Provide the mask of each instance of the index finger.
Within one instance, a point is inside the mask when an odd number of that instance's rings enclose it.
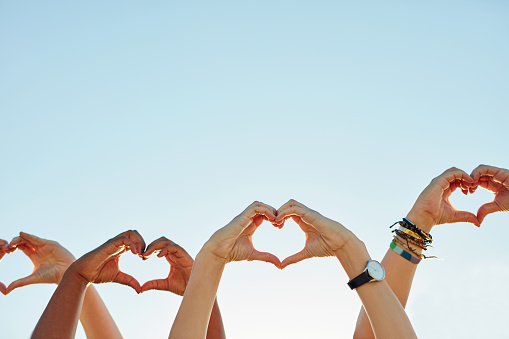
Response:
[[[463,181],[469,184],[472,184],[476,182],[472,177],[462,170],[454,167],[447,170],[433,180],[437,182],[444,191],[450,188],[451,183],[458,180]]]
[[[145,246],[145,242],[144,240],[138,232],[139,231],[133,230],[129,230],[118,235],[117,237],[124,236],[128,238],[133,241],[136,245],[137,255],[138,253],[140,254],[144,252]]]
[[[176,244],[171,240],[167,238],[163,236],[149,244],[147,248],[143,254],[143,256],[148,258],[151,255],[155,252],[161,251],[165,246]]]

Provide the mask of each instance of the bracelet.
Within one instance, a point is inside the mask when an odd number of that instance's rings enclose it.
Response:
[[[424,242],[424,240],[417,238],[414,237],[397,229],[392,231],[393,232],[398,236],[415,245],[419,247],[424,250],[426,250],[429,245]]]
[[[437,259],[442,260],[441,258],[434,256],[427,256],[423,254],[421,254],[417,252],[408,245],[404,243],[396,236],[394,236],[393,241],[403,246],[406,246],[408,250],[410,250],[415,256],[420,258],[423,259]]]
[[[419,264],[422,259],[423,258],[417,257],[416,257],[399,246],[393,241],[392,243],[391,241],[390,247],[391,249],[402,257],[407,260],[414,264]]]
[[[409,229],[415,232],[420,235],[420,237],[431,242],[433,241],[431,236],[430,234],[425,232],[419,228],[409,220],[407,218],[403,218],[403,221],[399,224],[403,227]]]

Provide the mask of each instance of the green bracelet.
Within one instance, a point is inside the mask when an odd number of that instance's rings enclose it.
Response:
[[[392,241],[389,247],[402,257],[407,260],[414,264],[419,264],[422,259],[415,256],[405,250],[399,246],[393,241]]]

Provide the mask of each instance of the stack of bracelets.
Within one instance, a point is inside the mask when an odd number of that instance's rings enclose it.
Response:
[[[427,250],[427,249],[433,241],[431,235],[423,231],[406,218],[393,224],[390,228],[399,223],[399,229],[395,229],[392,231],[395,235],[390,245],[391,249],[404,258],[414,264],[418,264],[422,259],[437,258],[433,256],[426,256],[417,252],[414,248],[411,247],[411,244],[420,248],[423,250]]]

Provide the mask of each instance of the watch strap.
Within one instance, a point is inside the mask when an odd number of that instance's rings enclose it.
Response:
[[[347,283],[348,285],[352,290],[357,288],[370,281],[373,280],[373,277],[371,277],[366,268],[361,274],[356,277],[352,279]]]

